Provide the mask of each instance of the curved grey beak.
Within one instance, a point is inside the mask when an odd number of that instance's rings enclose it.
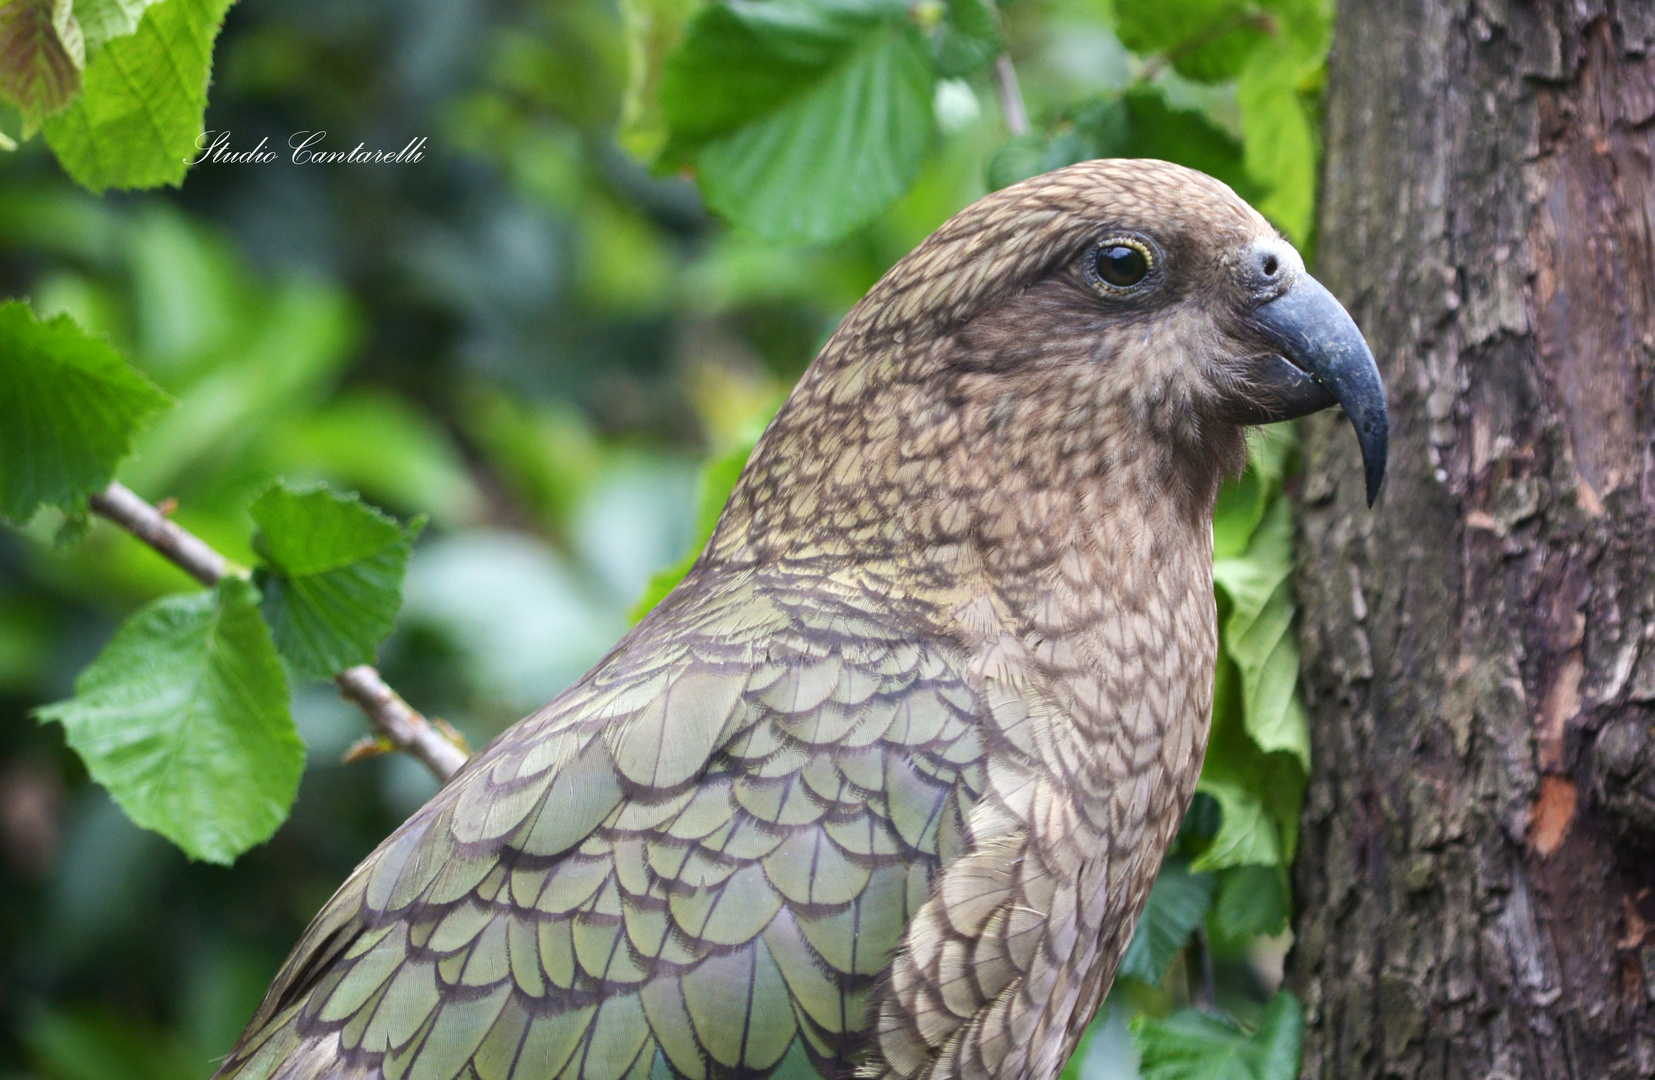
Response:
[[[1364,460],[1367,504],[1373,505],[1385,474],[1388,450],[1388,414],[1384,390],[1374,358],[1357,326],[1335,297],[1310,275],[1301,273],[1295,283],[1279,296],[1257,307],[1249,320],[1282,355],[1267,361],[1258,387],[1262,400],[1248,410],[1243,422],[1266,423],[1294,418],[1338,404],[1353,423]]]

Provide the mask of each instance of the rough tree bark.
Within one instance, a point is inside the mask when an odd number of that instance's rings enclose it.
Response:
[[[1308,1006],[1306,1077],[1580,1078],[1655,1077],[1655,250],[1655,4],[1645,0],[1343,0],[1331,62],[1319,275],[1351,308],[1373,344],[1392,399],[1392,472],[1376,512],[1364,510],[1354,444],[1334,419],[1319,417],[1305,431],[1310,469],[1300,495],[1302,643],[1316,757],[1295,876],[1300,910],[1288,977]]]

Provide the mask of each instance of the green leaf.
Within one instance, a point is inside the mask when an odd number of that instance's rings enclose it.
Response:
[[[1204,772],[1196,789],[1216,799],[1223,814],[1218,832],[1206,848],[1191,864],[1192,869],[1199,871],[1217,870],[1240,865],[1276,865],[1283,856],[1276,824],[1258,793],[1236,780],[1216,777]]]
[[[475,521],[485,501],[449,433],[426,412],[412,406],[406,397],[364,387],[343,392],[318,409],[302,411],[277,428],[265,447],[271,472],[324,477],[342,486],[360,489],[370,498],[399,510],[426,509],[439,524],[458,525]]]
[[[152,416],[172,403],[170,398],[137,372],[106,342],[84,333],[67,314],[39,322],[26,304],[14,301],[0,304],[0,516],[20,524],[29,519],[43,502],[72,514],[84,509],[87,497],[108,485],[119,462],[130,453],[134,435]]]
[[[1320,70],[1326,50],[1317,49],[1308,55],[1284,40],[1255,51],[1240,72],[1236,94],[1241,111],[1245,169],[1264,192],[1256,207],[1300,246],[1308,241],[1313,223],[1317,177],[1318,147],[1311,119],[1300,94],[1300,87]]]
[[[91,60],[106,42],[114,39],[129,36],[136,32],[145,11],[160,0],[74,0],[74,11],[84,36],[87,60]]]
[[[1243,165],[1243,150],[1238,142],[1200,112],[1174,106],[1154,87],[1138,87],[1124,94],[1131,120],[1129,137],[1120,152],[1122,156],[1154,158],[1170,161],[1204,172],[1230,185],[1243,198],[1251,199],[1256,193],[1256,187]]]
[[[269,837],[288,815],[306,756],[289,712],[287,685],[253,586],[241,578],[225,577],[213,590],[161,598],[134,614],[76,682],[74,698],[37,709],[38,718],[63,724],[68,744],[81,756],[91,774],[138,825],[161,833],[194,858],[224,864]]]
[[[1116,0],[1116,29],[1122,43],[1137,54],[1166,56],[1179,74],[1199,82],[1221,82],[1235,77],[1252,50],[1269,39],[1275,22],[1257,4],[1236,0]]]
[[[144,11],[134,34],[109,40],[85,68],[82,95],[44,124],[46,139],[63,167],[76,182],[97,193],[113,187],[129,189],[181,183],[201,132],[214,43],[231,0],[162,0]]]
[[[1212,874],[1191,872],[1187,862],[1168,860],[1163,866],[1152,888],[1136,930],[1118,970],[1118,975],[1154,985],[1161,983],[1173,958],[1184,946],[1209,909],[1218,883]]]
[[[948,0],[945,19],[936,31],[934,41],[936,71],[943,78],[965,78],[987,68],[1004,49],[995,11],[986,0]]]
[[[617,136],[623,147],[641,160],[653,160],[664,147],[668,136],[667,121],[660,88],[666,61],[681,40],[688,21],[702,5],[702,0],[621,0],[621,11],[626,24],[629,59],[629,74]]]
[[[1050,135],[1034,132],[1012,137],[991,157],[987,170],[988,186],[994,191],[1027,178],[1080,162],[1097,158],[1123,156],[1129,152],[1133,124],[1131,106],[1120,94],[1099,95],[1073,109],[1061,130]]]
[[[1307,773],[1299,756],[1283,751],[1265,753],[1245,727],[1241,702],[1241,679],[1234,662],[1225,655],[1218,662],[1211,734],[1198,790],[1213,796],[1202,801],[1218,810],[1219,827],[1204,847],[1197,843],[1189,849],[1201,855],[1196,869],[1216,869],[1231,865],[1284,863],[1293,857]],[[1221,793],[1239,793],[1220,802]]]
[[[1281,750],[1293,754],[1307,771],[1309,767],[1308,719],[1297,693],[1299,658],[1293,624],[1294,608],[1291,595],[1292,535],[1291,509],[1285,495],[1277,494],[1243,556],[1214,560],[1214,581],[1229,599],[1230,611],[1223,628],[1223,648],[1236,664],[1242,678],[1242,712],[1247,732],[1265,752]]]
[[[908,20],[907,7],[891,0],[730,0],[709,7],[692,21],[680,49],[668,63],[661,85],[672,136],[662,161],[669,164],[693,159],[707,205],[734,223],[773,242],[829,242],[867,222],[897,200],[912,184],[933,134],[934,73],[924,37]]]
[[[23,116],[23,137],[31,136],[45,117],[64,108],[79,90],[86,54],[84,35],[69,0],[10,0],[0,7],[0,99],[15,106]]]
[[[705,147],[699,156],[699,179],[710,206],[728,219],[773,242],[828,242],[866,223],[902,196],[914,180],[933,133],[933,79],[923,40],[912,26],[878,30],[812,91],[757,122]]]
[[[1271,999],[1256,1031],[1250,1034],[1231,1022],[1200,1010],[1186,1009],[1161,1022],[1142,1017],[1133,1020],[1132,1033],[1141,1055],[1140,1070],[1141,1080],[1294,1080],[1298,1075],[1304,1028],[1303,1010],[1292,994],[1282,990]]]
[[[1225,484],[1220,492],[1214,514],[1214,559],[1230,559],[1244,554],[1274,495],[1279,493],[1288,462],[1297,445],[1290,424],[1276,424],[1254,429],[1249,438],[1249,465],[1241,476]]]
[[[1217,933],[1228,938],[1257,935],[1276,935],[1286,929],[1291,912],[1291,906],[1285,867],[1252,865],[1231,868],[1223,874],[1217,901],[1211,912]]]
[[[405,529],[394,520],[362,502],[358,496],[319,488],[295,491],[278,482],[253,503],[249,511],[259,529],[253,546],[269,567],[260,577],[264,595],[262,608],[278,650],[299,673],[315,679],[328,679],[351,666],[373,663],[377,646],[389,635],[401,604],[401,587],[413,538],[423,523]]]
[[[667,153],[674,162],[708,141],[729,134],[773,111],[787,100],[804,92],[852,51],[861,32],[906,18],[906,10],[895,0],[827,0],[818,4],[807,0],[728,0],[707,5],[687,24],[680,47],[667,59],[661,78],[661,95],[672,140]]]
[[[1009,138],[991,157],[986,169],[989,190],[998,190],[1042,173],[1051,140],[1047,135],[1035,131]]]

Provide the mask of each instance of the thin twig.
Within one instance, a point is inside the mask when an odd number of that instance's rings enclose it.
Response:
[[[995,72],[1002,113],[1007,129],[1013,137],[1030,133],[1031,126],[1016,72],[1009,53],[1002,51],[996,61]]]
[[[341,672],[335,679],[342,695],[360,708],[381,738],[388,744],[417,758],[442,782],[464,763],[468,755],[391,689],[372,666],[360,665]],[[209,587],[231,571],[229,561],[200,539],[163,516],[158,509],[116,481],[103,492],[90,498],[90,508],[150,545],[154,550]]]
[[[155,507],[118,482],[113,482],[104,492],[91,496],[90,505],[93,510],[126,529],[197,580],[210,587],[228,572],[228,561],[203,541],[168,519]]]
[[[378,732],[399,749],[411,754],[423,763],[441,780],[446,780],[466,761],[467,755],[389,687],[373,666],[360,665],[345,670],[334,679],[342,695],[360,707]]]

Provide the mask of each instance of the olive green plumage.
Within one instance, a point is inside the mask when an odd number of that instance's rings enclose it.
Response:
[[[1206,736],[1215,650],[1210,521],[1218,481],[1243,457],[1239,412],[1269,413],[1249,252],[1267,248],[1287,285],[1302,269],[1294,252],[1222,184],[1163,162],[1091,162],[1016,186],[968,208],[896,267],[845,320],[760,443],[707,550],[685,581],[577,685],[489,745],[354,872],[308,930],[221,1072],[227,1079],[572,1080],[959,1076],[1051,1080],[1100,1002],[1194,787]],[[1140,287],[1093,279],[1098,244],[1143,244],[1148,267]]]

